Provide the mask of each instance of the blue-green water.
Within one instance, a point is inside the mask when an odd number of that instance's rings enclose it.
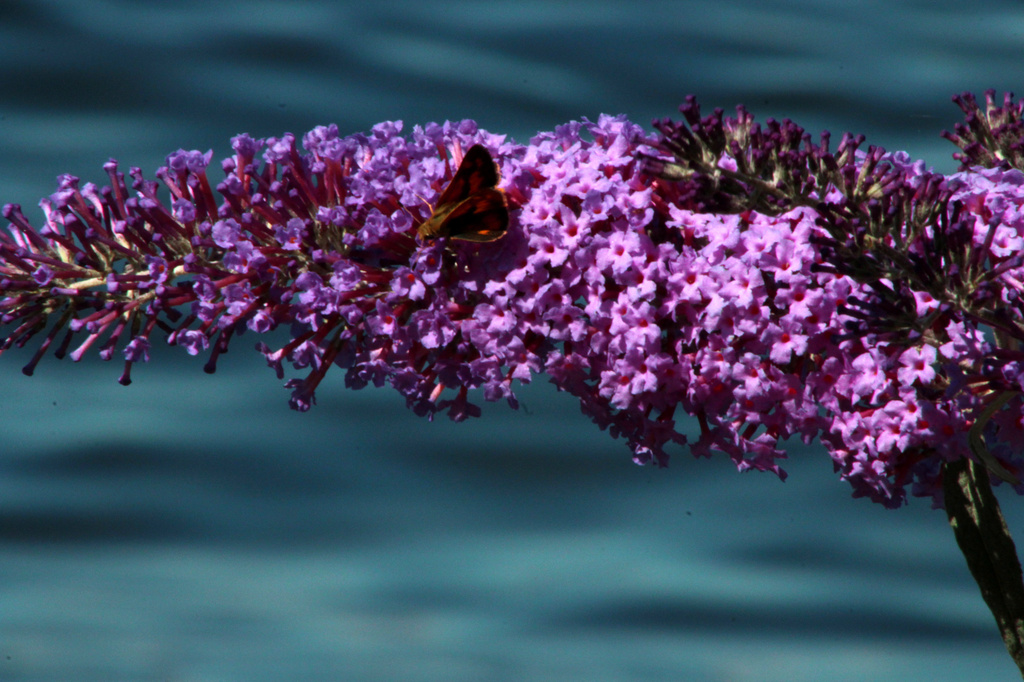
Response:
[[[668,470],[636,468],[625,448],[583,418],[573,400],[540,383],[522,390],[523,410],[486,404],[483,419],[460,425],[418,419],[391,390],[345,391],[340,372],[328,375],[313,412],[297,415],[246,335],[210,376],[180,349],[161,349],[127,389],[116,384],[119,364],[45,360],[31,380],[19,373],[27,353],[0,356],[0,681],[529,680],[644,680],[751,681],[1015,679],[1016,674],[943,517],[920,501],[893,513],[851,496],[820,449],[794,448],[787,482],[679,453]],[[960,118],[948,98],[958,91],[1019,87],[1024,36],[1024,8],[1016,3],[874,2],[497,2],[483,3],[24,2],[0,5],[0,202],[22,202],[32,218],[60,172],[101,183],[107,157],[151,172],[179,146],[228,153],[232,134],[270,136],[332,122],[353,133],[389,118],[412,124],[467,117],[521,140],[577,117],[622,112],[639,122],[671,114],[687,92],[709,107],[744,103],[761,118],[790,116],[811,130],[853,131],[950,172],[953,147],[936,136]],[[1020,500],[1003,496],[1013,531],[1024,537]]]

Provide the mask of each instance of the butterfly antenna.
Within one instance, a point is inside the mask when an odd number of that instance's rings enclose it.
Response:
[[[430,208],[431,212],[433,212],[434,206],[427,200],[423,197],[419,195],[414,193],[414,195]]]

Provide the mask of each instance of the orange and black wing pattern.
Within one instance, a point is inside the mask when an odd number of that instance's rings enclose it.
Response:
[[[504,192],[496,187],[499,180],[497,167],[490,154],[482,145],[474,145],[466,153],[452,180],[442,193],[432,214],[418,229],[418,234],[424,239],[447,237],[477,242],[493,241],[503,236],[507,229],[509,217]]]

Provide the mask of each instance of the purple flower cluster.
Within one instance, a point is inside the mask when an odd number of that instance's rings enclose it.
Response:
[[[263,141],[243,135],[233,139],[234,156],[221,163],[226,176],[214,189],[207,175],[210,153],[178,151],[157,174],[171,200],[158,199],[158,186],[133,169],[131,191],[112,160],[106,168],[112,185],[101,189],[64,176],[57,193],[43,203],[47,224],[34,229],[17,206],[5,206],[11,235],[0,237],[0,322],[11,329],[0,350],[22,345],[39,333],[45,339],[25,370],[28,374],[62,330],[67,330],[56,352],[77,359],[94,344],[108,360],[119,347],[127,363],[121,382],[129,383],[131,363],[146,360],[155,328],[192,354],[209,351],[208,372],[236,334],[290,328],[290,340],[281,348],[257,346],[282,379],[286,361],[305,375],[288,381],[293,409],[308,410],[329,367],[340,366],[350,387],[393,385],[420,416],[446,412],[456,421],[480,414],[469,391],[516,406],[514,384],[541,374],[580,400],[583,409],[598,425],[627,440],[637,463],[667,464],[669,444],[687,445],[675,418],[695,415],[701,434],[689,447],[698,456],[724,451],[742,469],[770,470],[783,477],[781,440],[821,440],[854,492],[894,508],[905,501],[906,486],[941,503],[940,461],[970,455],[969,431],[998,379],[1008,392],[1024,389],[1021,357],[986,365],[994,347],[978,318],[959,314],[928,291],[913,292],[918,317],[929,320],[928,331],[905,343],[851,331],[857,301],[870,299],[872,288],[822,263],[820,213],[805,205],[777,214],[707,212],[644,171],[640,154],[657,155],[657,139],[620,116],[563,125],[523,146],[478,129],[471,120],[414,128],[407,138],[400,123],[381,123],[368,134],[340,137],[335,127],[319,127],[303,137],[301,153],[292,134]],[[511,216],[507,235],[495,242],[425,241],[415,235],[466,149],[483,144],[498,162]],[[978,224],[974,239],[1001,268],[999,294],[1017,301],[1024,282],[1019,256],[1024,235],[1024,174],[1004,171],[962,173],[959,201]],[[1011,472],[1023,473],[1021,402],[1017,397],[992,418],[987,433],[993,455]],[[893,155],[910,184],[921,166]],[[839,206],[843,196],[831,191],[818,199]]]

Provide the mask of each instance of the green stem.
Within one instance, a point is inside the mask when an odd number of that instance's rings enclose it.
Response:
[[[984,600],[994,616],[1007,649],[1024,678],[1024,580],[1014,544],[989,481],[989,473],[984,467],[967,458],[944,464],[944,490],[946,511],[957,542],[980,589]]]

